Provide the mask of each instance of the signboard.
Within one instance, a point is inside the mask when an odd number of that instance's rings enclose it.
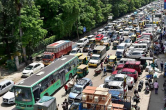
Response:
[[[164,9],[166,9],[166,2],[164,2]]]
[[[108,19],[112,19],[112,16],[108,16]]]
[[[83,32],[86,32],[86,27],[83,27]]]

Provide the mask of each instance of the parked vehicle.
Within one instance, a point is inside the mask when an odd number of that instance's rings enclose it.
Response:
[[[76,47],[77,48],[72,49],[69,55],[76,55],[77,53],[81,53],[81,49]]]
[[[83,47],[90,41],[86,38],[81,38],[83,39],[78,40],[77,45],[79,47]]]
[[[109,83],[111,81],[124,81],[124,78],[126,78],[126,85],[127,83],[128,87],[132,87],[134,84],[134,78],[126,75],[124,74],[115,74],[117,75],[112,75],[105,78],[104,83]]]
[[[134,69],[128,68],[124,68],[121,70],[117,70],[112,73],[113,74],[125,74],[129,76],[134,78],[135,82],[138,78],[138,72]]]
[[[1,82],[0,83],[0,95],[1,95],[7,92],[14,86],[14,82],[11,80],[5,80]]]
[[[142,72],[142,68],[141,63],[140,61],[127,61],[124,66],[124,68],[130,68],[135,69],[138,73],[139,74],[143,73]]]
[[[106,46],[97,46],[93,51],[93,53],[91,57],[88,65],[91,66],[95,66],[96,67],[100,64],[103,59],[104,61],[104,59],[106,56]]]
[[[59,41],[58,41],[54,43],[47,45],[46,50],[46,52],[44,52],[42,59],[44,65],[48,65],[50,64],[58,58],[60,58],[62,56],[67,54],[72,50],[73,44],[71,41],[67,40],[61,40]]]
[[[15,98],[14,91],[13,87],[5,94],[4,94],[2,98],[3,98],[3,103],[8,104],[14,104],[15,102]]]
[[[81,100],[81,97],[78,96],[82,96],[82,92],[85,87],[88,86],[93,86],[93,85],[92,81],[88,78],[81,78],[83,79],[79,79],[71,90],[71,92],[69,94],[68,98],[68,102],[71,103],[74,101],[76,100],[74,99]]]
[[[42,63],[32,63],[30,64],[26,67],[24,69],[22,73],[22,77],[27,77],[33,75],[31,74],[36,74],[38,72],[45,67],[44,66]]]

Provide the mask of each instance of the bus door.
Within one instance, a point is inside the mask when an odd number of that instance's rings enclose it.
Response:
[[[61,69],[58,74],[59,74],[61,82],[61,85],[64,85],[66,82],[65,78],[66,80],[65,75],[65,70],[63,69]]]
[[[40,99],[40,95],[41,91],[39,87],[38,87],[34,89],[33,92],[34,97],[35,101],[35,103]]]

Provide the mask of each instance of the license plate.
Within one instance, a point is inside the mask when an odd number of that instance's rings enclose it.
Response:
[[[25,107],[21,107],[21,109],[25,109]]]

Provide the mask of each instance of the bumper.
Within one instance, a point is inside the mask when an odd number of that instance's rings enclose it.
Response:
[[[34,110],[34,107],[24,107],[16,106],[17,109],[26,110]]]
[[[98,67],[97,66],[97,64],[93,64],[89,63],[88,66]]]
[[[15,102],[15,100],[9,100],[8,98],[8,101],[3,101],[4,104],[14,104]]]
[[[29,74],[22,74],[22,77],[29,77],[31,75]]]
[[[49,66],[50,62],[48,63],[42,63],[47,66],[48,64]]]

